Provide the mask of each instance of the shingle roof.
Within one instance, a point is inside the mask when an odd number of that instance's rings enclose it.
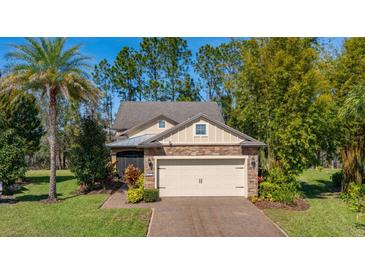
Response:
[[[126,139],[119,140],[108,144],[105,146],[113,148],[114,147],[134,147],[140,144],[146,140],[151,138],[155,135],[153,134],[147,134],[143,135]]]
[[[119,107],[114,123],[113,128],[119,130],[123,129],[125,130],[133,127],[145,122],[158,115],[163,115],[179,123],[180,123],[189,119],[200,113],[202,113],[213,119],[225,123],[219,107],[216,102],[122,102]]]

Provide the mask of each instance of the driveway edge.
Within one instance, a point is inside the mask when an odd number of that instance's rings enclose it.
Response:
[[[263,210],[262,210],[257,207],[266,218],[267,219],[277,228],[283,233],[285,237],[289,237],[289,236],[284,229],[283,229],[270,218],[265,214]],[[254,204],[253,205],[256,207]]]
[[[151,215],[148,227],[148,229],[146,237],[151,237],[150,234],[152,223],[154,215],[154,208],[151,208]]]

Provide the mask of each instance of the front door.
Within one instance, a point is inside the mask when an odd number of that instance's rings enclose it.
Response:
[[[124,170],[131,164],[139,168],[143,173],[144,169],[144,155],[143,151],[124,151],[122,152],[118,152],[116,156],[117,156],[117,168],[119,176],[123,176]]]

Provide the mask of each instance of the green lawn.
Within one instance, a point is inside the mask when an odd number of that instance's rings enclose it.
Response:
[[[29,171],[27,176],[31,183],[24,186],[22,190],[16,194],[17,203],[10,205],[0,204],[0,236],[146,236],[148,225],[151,212],[150,209],[101,209],[99,208],[107,198],[107,194],[95,194],[76,196],[73,193],[77,187],[76,181],[71,172],[67,171],[57,171],[57,190],[60,201],[55,204],[45,204],[39,201],[47,198],[48,189],[49,171]]]
[[[267,209],[263,211],[276,223],[287,232],[289,236],[365,236],[365,215],[356,213],[348,208],[346,204],[342,201],[334,191],[332,184],[329,176],[337,170],[325,169],[321,171],[317,170],[306,170],[301,177],[302,185],[302,190],[310,205],[309,209],[303,212],[277,209]]]

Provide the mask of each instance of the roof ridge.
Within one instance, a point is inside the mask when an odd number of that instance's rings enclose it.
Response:
[[[143,123],[160,114],[165,116],[179,123],[182,122],[198,113],[203,113],[214,119],[225,123],[219,105],[215,101],[181,102],[162,101],[157,102],[145,101],[122,101],[116,114],[113,128],[119,130],[127,130],[138,125]]]

